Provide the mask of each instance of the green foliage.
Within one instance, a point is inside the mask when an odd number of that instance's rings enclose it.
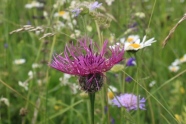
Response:
[[[148,38],[155,37],[157,42],[146,48],[134,54],[125,52],[124,60],[113,68],[107,73],[105,73],[105,80],[103,88],[96,93],[95,102],[95,123],[106,124],[112,123],[114,118],[116,124],[176,124],[184,124],[186,116],[185,91],[186,87],[185,82],[185,73],[186,67],[184,63],[180,66],[181,68],[177,73],[169,72],[168,67],[175,59],[183,56],[186,52],[185,48],[186,44],[185,39],[186,39],[185,30],[186,24],[184,20],[177,28],[165,47],[161,46],[162,42],[174,25],[178,22],[185,12],[186,1],[182,0],[157,0],[153,1],[149,0],[129,1],[131,0],[115,0],[110,7],[104,0],[98,1],[104,4],[94,12],[86,12],[76,17],[71,16],[71,0],[65,0],[64,4],[53,0],[40,0],[44,5],[44,7],[27,9],[25,5],[32,1],[18,0],[1,0],[0,9],[0,67],[0,124],[39,124],[86,124],[90,122],[90,106],[87,94],[83,94],[78,88],[78,77],[73,76],[67,77],[62,73],[52,69],[48,66],[54,54],[63,54],[64,48],[66,43],[75,44],[77,39],[83,36],[87,36],[93,39],[98,45],[102,45],[104,40],[109,39],[109,45],[113,45],[122,38],[134,34],[138,35],[142,38],[146,34]],[[119,90],[113,94],[116,95],[123,93],[134,93],[146,98],[146,111],[139,110],[128,112],[124,108],[120,108],[109,104],[107,93],[111,84]],[[133,67],[126,67],[126,59],[130,57],[136,57],[137,62],[137,66]],[[25,63],[17,65],[13,62],[19,59],[26,59]],[[124,82],[127,76],[131,76],[133,79],[131,83]],[[23,30],[24,26],[30,24],[35,28]],[[62,15],[55,17],[55,13],[65,11]],[[151,87],[148,85],[154,80],[157,82]],[[6,100],[1,98],[7,98],[10,105],[7,105]],[[40,65],[37,67],[32,67],[34,63]],[[29,71],[33,71],[31,75],[27,75]],[[42,26],[42,30],[37,29]],[[22,82],[22,86],[17,82]],[[29,87],[27,91],[25,87]],[[13,31],[17,32],[10,34]]]

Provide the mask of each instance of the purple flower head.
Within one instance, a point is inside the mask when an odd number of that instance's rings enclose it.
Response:
[[[90,4],[89,9],[91,11],[95,10],[95,9],[100,7],[102,4],[103,3],[98,3],[96,0],[94,3]]]
[[[129,83],[132,81],[132,78],[128,76],[128,77],[125,78],[125,81]]]
[[[112,48],[108,50],[107,46],[108,42],[106,39],[101,50],[91,39],[87,38],[83,38],[79,40],[78,41],[76,46],[72,45],[74,44],[65,47],[64,54],[64,56],[58,55],[54,56],[54,57],[50,65],[51,67],[56,69],[64,73],[75,75],[79,76],[79,82],[81,89],[86,91],[89,92],[95,92],[99,90],[103,84],[103,72],[105,72],[111,69],[114,65],[115,64],[123,60],[124,49],[119,49],[121,47],[117,45],[118,49],[113,49]],[[105,58],[105,53],[108,57],[110,52],[110,57]],[[98,52],[93,51],[96,50],[93,48],[97,48]]]
[[[75,8],[77,9],[73,9],[71,12],[76,14],[73,16],[77,17],[81,12],[81,9],[79,8]]]
[[[131,58],[133,57],[129,58],[126,64],[126,66],[135,66],[136,65],[135,58]]]
[[[137,110],[138,108],[138,107],[143,110],[145,110],[145,100],[146,102],[145,98],[140,99],[140,97],[135,96],[137,95],[131,94],[125,93],[127,94],[122,94],[119,96],[117,96],[112,100],[113,104],[119,107],[123,107],[122,106],[126,108],[127,111],[133,110]],[[138,100],[139,98],[139,101]],[[138,104],[139,103],[139,106]]]

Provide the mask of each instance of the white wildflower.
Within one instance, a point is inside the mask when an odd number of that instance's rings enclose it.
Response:
[[[23,82],[19,81],[18,84],[18,85],[22,87],[27,91],[28,89],[28,83],[27,82]]]
[[[35,7],[36,8],[41,8],[45,5],[44,4],[37,1],[33,1],[30,3],[25,5],[25,8],[30,9]]]
[[[14,59],[14,64],[19,65],[23,64],[27,61],[24,59],[16,59],[15,61]]]
[[[112,4],[115,0],[105,0],[105,1],[109,7],[110,6],[112,5]]]
[[[5,105],[9,106],[10,104],[8,99],[3,97],[1,98],[0,99],[0,104],[2,101]]]
[[[181,68],[179,66],[175,65],[171,65],[167,68],[172,72],[176,72]]]
[[[33,63],[32,66],[33,69],[40,68],[41,66],[41,65],[37,63]]]
[[[155,79],[154,81],[153,81],[149,83],[149,87],[153,87],[156,83]]]

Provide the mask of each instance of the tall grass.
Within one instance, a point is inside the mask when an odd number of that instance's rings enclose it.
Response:
[[[111,34],[114,34],[114,39],[111,45],[119,41],[120,38],[125,37],[131,34],[138,34],[141,38],[146,34],[148,38],[155,37],[157,42],[151,46],[139,51],[135,54],[125,53],[124,60],[121,64],[125,64],[127,58],[136,56],[137,66],[126,68],[118,72],[114,72],[110,71],[106,73],[106,77],[104,85],[101,90],[96,93],[94,112],[95,120],[95,124],[107,124],[111,123],[120,124],[174,124],[185,124],[184,118],[186,114],[184,108],[186,105],[185,88],[186,90],[185,79],[185,73],[186,65],[182,63],[180,71],[174,73],[169,71],[168,67],[175,59],[183,56],[186,52],[185,31],[186,23],[183,21],[176,29],[173,35],[169,40],[164,48],[162,48],[162,43],[164,39],[168,34],[171,29],[185,13],[186,2],[179,2],[182,0],[155,0],[151,1],[145,0],[133,1],[125,0],[115,0],[109,7],[104,0],[100,0],[105,10],[98,10],[102,13],[112,16],[112,21],[109,28],[99,28],[93,19],[87,15],[75,17],[77,24],[73,24],[73,29],[69,28],[67,20],[61,17],[55,18],[53,13],[63,10],[69,10],[69,6],[71,1],[67,0],[65,4],[54,9],[53,5],[57,1],[49,0],[42,0],[45,5],[43,9],[32,8],[27,10],[24,5],[32,1],[1,0],[0,9],[0,63],[0,96],[9,99],[10,105],[6,106],[4,102],[0,102],[0,124],[39,124],[86,124],[91,122],[90,112],[90,106],[87,94],[78,89],[77,93],[73,93],[74,84],[78,84],[78,78],[74,76],[70,78],[65,86],[64,74],[49,67],[48,65],[51,61],[53,55],[57,53],[62,53],[66,43],[71,43],[75,44],[79,36],[87,36],[93,39],[100,45],[107,39],[111,40]],[[124,108],[120,108],[108,104],[107,94],[109,85],[115,86],[119,91],[113,95],[124,93],[133,93],[146,98],[146,110],[140,110],[128,112]],[[37,35],[35,32],[25,31],[14,33],[10,35],[11,31],[18,29],[30,23],[33,27],[41,26],[46,30]],[[54,26],[58,20],[65,22],[65,26],[58,31]],[[23,82],[28,80],[28,91],[18,85],[19,80]],[[23,58],[27,61],[23,64],[19,65],[14,64],[14,60]],[[81,35],[71,38],[71,34],[75,33],[75,29],[81,30]],[[131,83],[126,83],[124,79],[129,75],[134,79]],[[143,12],[146,18],[139,18],[134,15],[138,12]],[[128,33],[125,32],[134,24],[137,24],[136,29]],[[45,33],[54,33],[54,35],[40,39]],[[42,66],[38,68],[32,68],[32,63],[37,63]],[[149,87],[149,83],[155,79],[156,83],[153,87]],[[33,77],[30,81],[28,74],[30,70],[33,72]],[[91,26],[93,31],[89,32],[87,29],[86,26]],[[48,16],[43,18],[43,12],[47,12]],[[75,18],[71,18],[69,24]],[[58,80],[62,77],[63,81]]]

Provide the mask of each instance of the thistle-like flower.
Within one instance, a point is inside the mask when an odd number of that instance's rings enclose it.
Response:
[[[123,60],[124,49],[120,50],[120,46],[116,46],[117,48],[118,49],[107,48],[108,41],[106,39],[101,50],[91,39],[87,38],[83,38],[79,40],[78,41],[76,46],[72,45],[70,45],[66,46],[64,52],[64,56],[58,55],[54,56],[54,57],[50,65],[51,67],[56,69],[64,73],[75,75],[79,77],[79,82],[81,89],[87,92],[92,92],[92,93],[97,91],[102,87],[103,83],[103,72],[105,72],[109,70],[117,63]],[[94,52],[94,46],[98,50],[100,51],[98,52]],[[110,52],[110,57],[106,58],[107,55],[108,57]]]
[[[137,110],[138,108],[144,110],[145,110],[145,100],[146,102],[145,98],[140,99],[139,97],[133,94],[131,94],[125,93],[127,94],[122,94],[119,96],[117,96],[112,100],[113,104],[119,107],[123,107],[122,106],[126,108],[127,111],[133,110]]]

